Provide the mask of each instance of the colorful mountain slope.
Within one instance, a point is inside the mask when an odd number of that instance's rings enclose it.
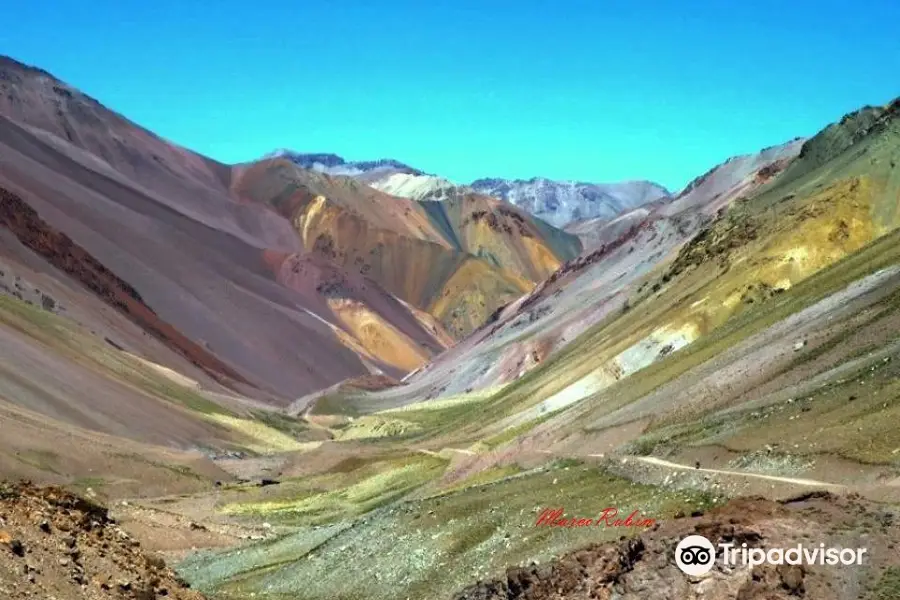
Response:
[[[900,288],[900,106],[900,102],[851,115],[806,142],[798,140],[724,163],[697,180],[674,201],[632,217],[634,226],[609,228],[593,248],[567,264],[527,296],[500,311],[490,323],[394,388],[338,388],[303,403],[311,418],[336,424],[332,449],[367,439],[367,447],[411,452],[391,467],[383,460],[342,465],[316,481],[329,481],[340,470],[342,483],[322,494],[299,486],[271,501],[235,497],[227,511],[295,524],[294,533],[251,554],[230,552],[193,558],[184,567],[204,588],[237,595],[274,593],[321,599],[335,592],[389,598],[399,587],[411,598],[441,597],[460,587],[459,564],[470,581],[500,577],[472,587],[457,597],[507,597],[528,589],[552,597],[586,590],[618,590],[607,577],[585,575],[588,564],[620,565],[625,555],[634,597],[646,596],[642,581],[658,578],[661,564],[644,564],[633,538],[621,546],[584,547],[605,537],[606,528],[539,528],[534,523],[543,506],[564,506],[566,515],[596,516],[598,497],[622,507],[652,511],[672,533],[667,540],[641,536],[668,553],[685,530],[705,519],[709,535],[728,536],[739,523],[729,515],[721,531],[713,526],[733,508],[707,510],[734,495],[787,498],[780,507],[739,500],[733,504],[758,534],[766,523],[784,525],[784,511],[823,501],[815,515],[871,515],[888,528],[898,498],[898,455]],[[827,580],[831,571],[779,579],[776,570],[756,579],[737,571],[698,582],[675,575],[663,577],[679,599],[705,589],[730,599],[738,589],[789,597],[804,586],[849,598],[860,596],[859,584]],[[896,568],[881,574],[882,561],[871,561],[872,597],[894,597]],[[378,579],[366,588],[329,575],[347,560]],[[881,509],[842,506],[823,489],[877,500]],[[321,519],[329,498],[359,499]],[[373,507],[365,501],[396,491],[403,499]],[[871,528],[848,522],[834,531],[856,536]],[[429,458],[447,462],[440,476],[430,474]],[[386,529],[392,532],[391,543],[372,553]],[[567,547],[576,552],[557,562],[552,557]],[[674,513],[676,503],[695,507]]]
[[[738,198],[751,194],[799,153],[802,143],[798,140],[751,155],[736,157],[718,166],[689,186],[675,200],[637,209],[598,227],[585,236],[586,250],[581,256],[566,263],[532,291],[495,314],[492,322],[418,372],[408,377],[404,387],[363,396],[361,403],[349,402],[356,410],[378,410],[426,398],[506,385],[560,352],[591,327],[618,314],[627,305],[628,299],[642,279],[665,263],[675,259],[679,248],[694,236],[724,207]],[[602,381],[608,381],[605,376],[595,382],[591,377],[573,388],[561,398],[578,398],[581,392],[593,390]],[[589,361],[591,357],[584,355],[580,360]]]
[[[541,563],[467,590],[465,596],[517,594],[523,581],[552,597],[592,585],[601,594],[621,583],[637,596],[674,580],[679,597],[707,591],[792,595],[839,589],[854,598],[866,577],[881,598],[896,590],[896,560],[880,559],[846,581],[814,570],[739,570],[695,583],[654,562],[686,531],[749,535],[781,545],[783,535],[833,534],[834,543],[869,539],[889,557],[897,511],[851,496],[839,502],[817,490],[849,488],[870,498],[898,502],[900,299],[900,102],[854,113],[806,142],[798,140],[720,164],[671,201],[650,203],[591,228],[574,226],[585,245],[497,199],[445,187],[440,201],[397,199],[352,179],[301,168],[285,156],[231,169],[185,154],[115,118],[42,73],[5,66],[0,144],[0,473],[162,498],[131,513],[162,520],[199,515],[216,529],[241,523],[275,534],[261,544],[192,557],[183,567],[194,583],[228,597],[447,597],[475,579],[496,578],[511,564]],[[661,520],[661,530],[546,563],[586,543],[619,539],[622,528],[534,526],[543,505],[596,517],[599,500]],[[780,505],[746,501],[698,517],[731,495],[791,497]],[[306,392],[290,409],[300,420],[265,408]],[[451,342],[440,323],[466,338],[431,362],[429,358]],[[236,484],[248,472],[272,485]],[[828,530],[800,527],[818,514]]]
[[[836,294],[853,298],[875,287],[888,295],[891,281],[871,274],[896,263],[896,253],[883,251],[892,242],[880,240],[900,225],[897,210],[900,188],[900,123],[896,102],[869,115],[853,115],[806,142],[765,150],[766,161],[757,156],[730,161],[701,179],[674,202],[664,207],[662,216],[621,240],[574,261],[499,319],[496,324],[410,377],[404,387],[357,397],[349,404],[362,412],[402,404],[429,390],[432,395],[465,392],[458,388],[509,382],[510,376],[478,365],[503,365],[504,351],[519,359],[505,363],[518,375],[529,363],[538,365],[513,383],[460,411],[447,408],[438,428],[468,442],[505,431],[520,433],[557,412],[557,416],[535,431],[557,431],[563,422],[573,439],[583,439],[585,425],[616,435],[617,445],[640,433],[649,420],[693,424],[707,403],[731,396],[720,372],[709,370],[706,378],[721,381],[674,394],[690,371],[728,350],[738,354],[739,343],[785,320],[782,331],[789,332],[788,317]],[[597,299],[594,306],[579,313],[565,299],[585,298],[587,289]],[[731,379],[745,381],[752,364],[742,363]],[[784,354],[776,353],[771,369],[786,368]],[[599,281],[589,274],[595,264],[603,265],[603,277]],[[580,337],[575,318],[593,323]],[[545,349],[555,339],[560,349],[548,355]],[[702,215],[713,211],[720,216],[708,222]],[[636,428],[629,434],[618,430],[630,424]],[[687,207],[682,213],[668,214],[679,206]],[[642,247],[651,254],[635,257]],[[552,317],[561,308],[566,318]],[[507,344],[489,341],[502,336]]]
[[[311,258],[291,222],[264,205],[236,200],[230,192],[231,168],[166,142],[44,72],[3,57],[0,65],[0,144],[4,159],[0,174],[0,187],[19,200],[3,224],[26,248],[13,246],[6,257],[20,261],[36,261],[34,253],[63,271],[80,284],[92,285],[80,275],[99,271],[110,273],[132,292],[149,316],[140,323],[159,338],[153,319],[165,324],[167,344],[180,355],[188,352],[227,376],[230,387],[282,403],[350,377],[383,371],[399,377],[446,347],[446,335],[369,279],[361,278],[330,262]],[[65,266],[29,240],[28,218],[47,232],[79,248],[78,257],[63,258]],[[326,287],[319,289],[301,284],[289,272],[299,263]],[[99,294],[108,295],[106,288],[91,287]]]
[[[581,249],[577,238],[556,229],[499,200],[463,191],[442,202],[424,202],[391,196],[354,180],[300,168],[291,161],[276,158],[236,167],[232,182],[233,193],[244,202],[269,206],[292,223],[304,248],[348,269],[358,270],[410,305],[433,314],[455,338],[460,339],[484,322],[496,309],[523,294]]]

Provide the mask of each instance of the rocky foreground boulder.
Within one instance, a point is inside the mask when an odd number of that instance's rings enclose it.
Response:
[[[170,569],[160,557],[143,551],[139,542],[120,529],[104,507],[56,487],[37,487],[29,483],[9,484],[0,483],[0,597],[4,600],[44,600],[109,599],[155,600],[163,598],[175,600],[203,600],[204,596],[193,590]]]

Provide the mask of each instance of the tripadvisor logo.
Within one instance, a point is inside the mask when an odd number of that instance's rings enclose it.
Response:
[[[693,535],[685,538],[677,545],[675,552],[676,565],[685,573],[689,575],[696,576],[703,575],[711,570],[716,558],[716,550],[712,543],[705,537],[697,535]]]
[[[716,548],[708,538],[697,535],[691,535],[681,540],[675,550],[675,560],[678,567],[686,574],[696,576],[708,573],[713,567],[717,557],[717,549],[723,565],[731,567],[740,565],[752,567],[765,564],[776,565],[861,565],[867,548],[843,548],[825,547],[824,543],[811,547],[800,544],[787,548],[751,548],[745,543],[738,545],[734,543],[719,543]]]

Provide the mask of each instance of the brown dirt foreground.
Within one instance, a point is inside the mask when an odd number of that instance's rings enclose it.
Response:
[[[563,556],[550,563],[509,569],[505,577],[475,584],[459,593],[454,600],[579,600],[583,599],[618,600],[784,600],[802,598],[814,600],[900,600],[900,553],[894,544],[900,545],[900,514],[852,496],[838,497],[821,491],[779,502],[756,498],[737,499],[704,515],[681,518],[660,525],[640,536],[622,540],[617,544],[595,545]],[[867,548],[862,565],[791,565],[744,567],[723,566],[721,551],[711,572],[696,578],[683,574],[675,564],[675,548],[680,540],[692,534],[703,535],[714,543],[723,542],[746,543],[751,548],[791,548],[801,544],[805,547]]]
[[[108,599],[155,600],[160,597],[175,600],[203,600],[203,595],[189,589],[160,558],[143,552],[139,543],[123,532],[109,516],[105,508],[55,487],[39,488],[27,483],[12,485],[0,483],[0,598],[7,600],[33,599],[44,600]]]

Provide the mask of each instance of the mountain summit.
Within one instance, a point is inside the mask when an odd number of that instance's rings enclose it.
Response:
[[[602,184],[568,181],[556,181],[544,178],[519,179],[515,180],[492,178],[484,178],[472,182],[471,187],[481,193],[503,199],[558,227],[564,227],[576,221],[599,218],[609,220],[627,211],[652,202],[671,198],[670,192],[664,187],[650,181],[630,181],[608,184]]]
[[[395,159],[381,159],[365,161],[348,161],[336,154],[330,153],[301,153],[286,149],[278,149],[264,156],[263,159],[278,158],[285,158],[303,168],[317,171],[333,175],[362,176],[373,173],[381,176],[392,173],[401,173],[413,175],[421,175],[425,173]]]
[[[446,179],[432,175],[395,159],[383,159],[363,161],[348,161],[334,153],[300,153],[285,149],[280,149],[265,155],[263,159],[284,158],[303,168],[334,175],[351,176],[385,193],[417,200],[445,200],[461,193],[477,193],[506,201],[559,228],[587,219],[607,221],[635,208],[658,201],[667,201],[673,197],[665,187],[653,182],[640,180],[615,183],[595,183],[555,180],[538,177],[524,179],[480,178],[467,185],[457,185]]]

